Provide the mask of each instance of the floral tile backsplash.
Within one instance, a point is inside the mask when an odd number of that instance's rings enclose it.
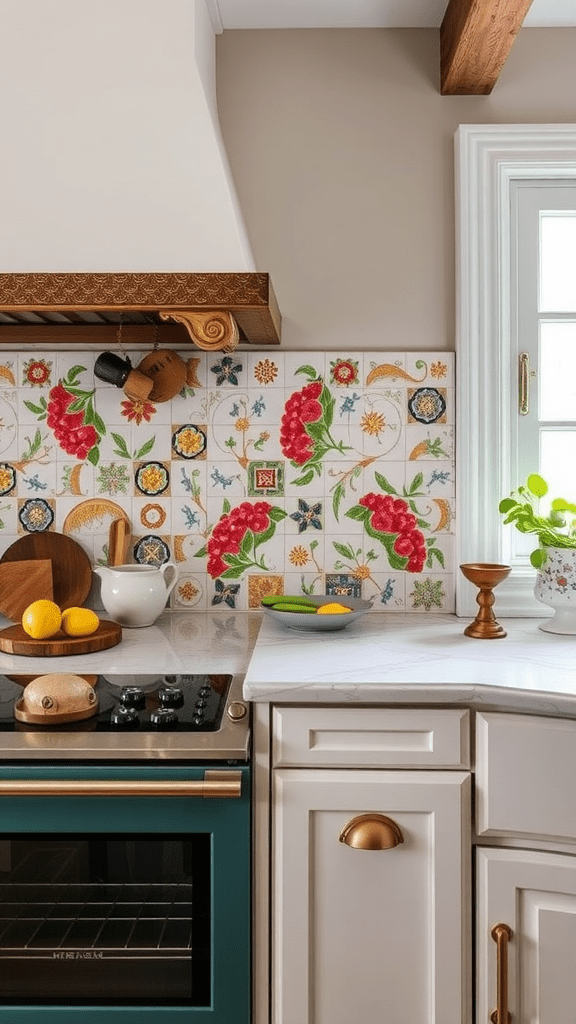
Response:
[[[132,533],[129,561],[158,565],[171,559],[179,566],[179,581],[170,599],[174,609],[254,608],[265,594],[281,592],[359,596],[373,600],[378,611],[454,611],[454,354],[379,352],[327,353],[265,352],[205,353],[197,349],[179,354],[192,361],[191,385],[167,402],[135,401],[94,376],[96,353],[80,350],[43,354],[0,352],[0,553],[26,532],[54,530],[70,535],[83,547],[94,565],[106,562],[109,525],[116,516],[128,517]],[[130,353],[135,367],[145,353]]]

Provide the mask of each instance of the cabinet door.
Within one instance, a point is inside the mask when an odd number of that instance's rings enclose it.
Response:
[[[576,857],[551,853],[483,848],[477,850],[478,908],[477,928],[478,970],[478,1003],[477,1024],[489,1024],[491,1014],[496,1007],[497,956],[495,943],[491,937],[492,928],[498,923],[506,924],[511,930],[508,952],[508,1008],[514,1022],[525,1024],[572,1024],[576,1019]]]
[[[273,906],[272,939],[273,1024],[350,1024],[351,1020],[373,1024],[467,1024],[469,1017],[468,923],[469,883],[469,776],[463,772],[339,770],[278,770],[273,773]],[[338,840],[342,829],[353,817],[372,812],[390,817],[400,827],[404,842],[390,849],[370,850],[353,848]]]

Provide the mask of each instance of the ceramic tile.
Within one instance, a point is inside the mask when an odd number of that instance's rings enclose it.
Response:
[[[272,388],[284,389],[284,369],[285,353],[274,349],[264,352],[249,352],[246,356],[246,377],[249,388],[259,387],[268,390]]]
[[[444,459],[454,461],[454,426],[433,424],[429,425],[412,423],[405,426],[406,445],[406,462],[434,461]]]
[[[363,595],[366,599],[373,599],[375,611],[402,612],[406,610],[405,603],[405,594],[408,574],[401,572],[396,573],[373,567],[370,582],[365,584],[365,591]]]
[[[369,353],[364,354],[363,365],[363,386],[368,389],[404,385],[408,378],[405,369],[406,353],[389,351],[391,352]]]
[[[227,390],[245,387],[246,375],[246,354],[237,351],[231,354],[212,353],[208,360],[207,388],[215,387]]]
[[[167,498],[150,499],[146,498],[133,498],[132,503],[132,528],[135,533],[149,531],[153,533],[171,534],[177,532],[177,527],[180,523],[177,513],[178,507],[175,502]]]
[[[225,498],[231,500],[246,496],[247,491],[245,472],[235,463],[228,463],[222,460],[209,460],[206,464],[207,468],[206,491],[208,496],[220,496],[220,502]]]
[[[0,361],[0,539],[4,548],[28,527],[64,530],[79,541],[95,563],[106,559],[109,524],[114,514],[127,514],[134,535],[129,558],[155,562],[174,557],[181,571],[181,586],[170,598],[175,610],[213,610],[221,623],[227,610],[257,607],[261,594],[279,587],[287,592],[360,593],[385,610],[451,610],[454,605],[454,413],[454,353],[242,351],[230,354],[191,350],[178,353],[187,365],[188,381],[170,401],[137,403],[92,375],[96,353],[81,350],[40,354],[4,352]],[[137,367],[147,352],[130,351],[132,365]],[[395,507],[393,523],[384,507]]]
[[[193,609],[198,610],[205,610],[207,606],[206,584],[199,574],[187,573],[181,573],[171,595],[171,607],[177,610],[180,609],[185,611]]]
[[[284,357],[284,384],[287,400],[293,392],[300,391],[312,378],[323,377],[325,364],[324,354],[317,352],[285,352]],[[311,368],[309,373],[301,372],[306,368]]]
[[[285,536],[285,571],[293,574],[298,572],[308,574],[312,572],[323,575],[325,570],[325,536],[320,532],[313,535],[295,535],[291,534]]]

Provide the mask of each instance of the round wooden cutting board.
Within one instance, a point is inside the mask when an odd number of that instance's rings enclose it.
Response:
[[[0,559],[0,565],[25,560],[50,560],[52,567],[52,600],[62,609],[69,607],[81,606],[90,592],[92,573],[90,561],[82,547],[70,537],[60,533],[45,531],[24,536],[7,548]],[[30,591],[24,598],[27,602],[26,607],[40,596],[35,589],[33,580],[31,580]]]
[[[122,638],[122,627],[113,621],[101,620],[98,628],[92,635],[81,637],[71,637],[60,631],[48,639],[38,640],[31,638],[23,629],[21,625],[16,624],[0,631],[0,651],[16,655],[35,657],[66,656],[76,654],[92,653],[110,648],[118,644]]]

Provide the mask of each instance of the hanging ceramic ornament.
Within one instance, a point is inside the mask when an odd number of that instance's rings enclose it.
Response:
[[[176,395],[186,386],[200,386],[196,376],[196,369],[199,362],[198,358],[190,358],[185,362],[177,352],[165,349],[155,349],[143,358],[137,367],[137,371],[152,381],[152,389],[149,394],[150,401],[157,403],[166,402]]]

